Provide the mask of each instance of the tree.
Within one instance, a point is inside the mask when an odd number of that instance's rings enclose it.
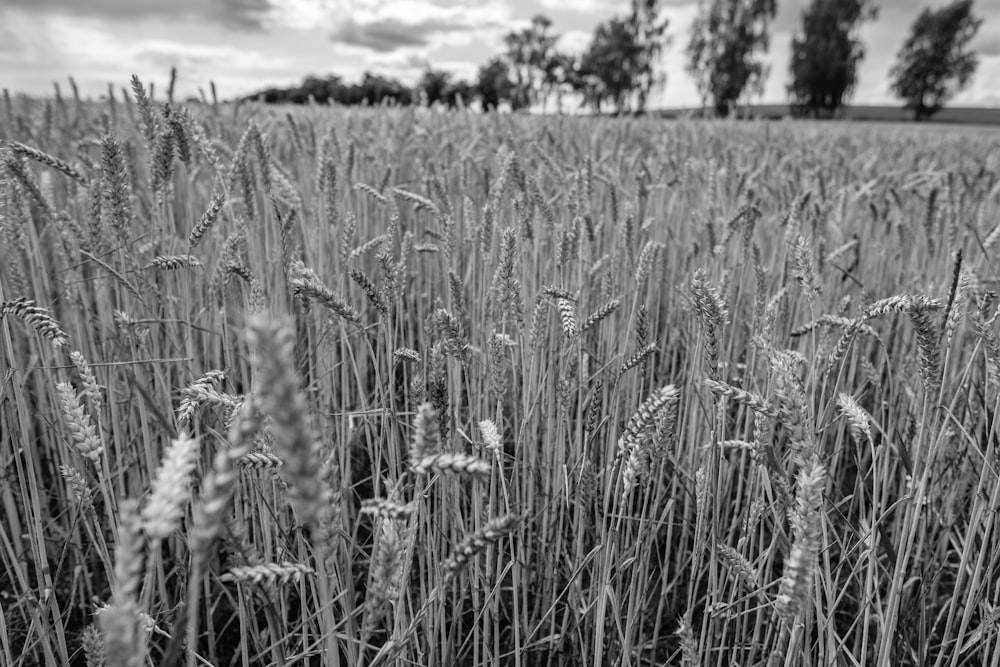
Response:
[[[413,92],[398,80],[369,72],[364,72],[359,86],[362,96],[363,103],[372,106],[388,103],[403,106],[410,105],[413,101]]]
[[[642,114],[653,89],[664,81],[664,77],[657,67],[659,57],[667,41],[666,32],[668,21],[659,17],[659,0],[633,0],[631,14],[625,17],[614,17],[598,25],[588,49],[582,56],[578,70],[572,82],[588,104],[598,112],[604,102],[610,102],[618,114],[633,111]]]
[[[506,56],[514,74],[514,89],[515,107],[522,108],[535,104],[541,99],[544,87],[545,71],[555,51],[555,46],[558,36],[549,32],[553,22],[547,17],[541,14],[533,17],[529,26],[519,31],[512,31],[505,36]]]
[[[636,111],[640,113],[644,112],[650,95],[654,88],[661,86],[665,83],[665,74],[657,70],[657,63],[668,40],[666,33],[669,23],[668,19],[660,17],[659,0],[632,0],[632,12],[628,20],[636,43],[640,49],[634,62],[635,70],[632,76],[636,91]]]
[[[959,0],[937,10],[924,9],[912,26],[910,34],[897,55],[897,60],[890,73],[893,91],[906,102],[906,107],[913,110],[916,121],[928,118],[942,108],[947,101],[970,82],[978,63],[977,55],[968,48],[983,21],[972,14],[972,0]]]
[[[428,106],[432,106],[436,103],[446,101],[446,97],[451,84],[451,75],[447,72],[433,69],[429,67],[423,74],[417,86],[419,90],[423,92],[426,97],[426,102]]]
[[[453,109],[457,108],[461,105],[466,106],[474,99],[476,91],[476,86],[464,80],[459,80],[449,84],[445,91],[443,100],[449,108]]]
[[[554,92],[556,99],[556,106],[558,113],[562,113],[563,96],[567,89],[571,90],[575,88],[575,81],[577,74],[577,64],[575,58],[567,54],[559,52],[553,52],[545,65],[543,80],[544,98],[548,99]]]
[[[853,91],[857,81],[857,66],[864,56],[864,49],[858,37],[859,28],[864,21],[876,18],[878,9],[868,0],[813,0],[809,8],[802,13],[802,29],[793,38],[790,68],[792,81],[788,88],[794,107],[818,116],[821,111],[833,114]]]
[[[495,57],[479,68],[477,75],[476,91],[484,111],[496,109],[501,102],[507,101],[511,102],[512,108],[519,108],[512,96],[514,89],[514,84],[511,80],[509,66],[503,58]]]
[[[600,112],[603,102],[610,102],[618,115],[628,110],[629,96],[637,87],[636,75],[641,49],[627,19],[615,17],[597,26],[591,43],[580,62],[580,83],[585,101],[590,104],[596,112]]]
[[[766,51],[769,45],[769,24],[776,14],[776,0],[708,0],[699,4],[699,13],[692,25],[688,49],[688,70],[695,79],[703,101],[710,100],[717,115],[726,117],[746,91],[759,94],[762,90],[767,71],[758,54]]]

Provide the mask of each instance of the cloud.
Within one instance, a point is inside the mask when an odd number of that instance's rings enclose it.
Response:
[[[207,70],[238,72],[280,70],[291,64],[286,59],[225,45],[211,45],[189,44],[163,40],[144,40],[126,49],[129,58],[158,70],[166,70],[175,66],[183,73],[196,73]]]
[[[987,104],[995,106],[1000,100],[1000,55],[982,55],[976,74],[968,88],[956,95],[951,104],[957,106],[973,106]]]
[[[244,30],[263,30],[275,8],[271,0],[172,0],[168,3],[161,0],[4,0],[4,8],[45,15],[67,15],[118,22],[128,22],[144,20],[175,20],[179,18],[193,18],[210,21],[233,29]]]
[[[984,24],[972,44],[972,48],[979,54],[983,56],[993,56],[1000,55],[1000,29],[994,24]]]
[[[408,83],[414,83],[426,69],[433,65],[423,49],[402,51],[374,53],[365,58],[366,69],[381,73],[385,73],[403,80]],[[435,64],[435,69],[442,69]]]
[[[106,91],[109,81],[116,87],[125,86],[134,72],[146,83],[155,83],[158,90],[163,90],[171,67],[177,66],[179,72],[178,96],[182,98],[213,80],[219,83],[224,95],[238,94],[261,87],[261,81],[295,81],[301,79],[302,69],[283,52],[266,52],[245,44],[238,46],[221,41],[214,43],[186,43],[169,38],[145,39],[123,32],[101,20],[63,15],[42,15],[34,17],[12,12],[13,24],[0,27],[0,33],[9,29],[20,37],[21,50],[9,53],[0,50],[0,67],[5,85],[15,90],[41,94],[51,92],[51,81],[73,76],[85,96],[99,95]]]
[[[22,50],[24,46],[16,31],[9,27],[0,26],[0,53],[16,53]]]
[[[631,4],[630,0],[575,0],[571,3],[564,0],[540,0],[539,4],[546,9],[585,14],[622,14],[630,11]]]
[[[440,32],[444,28],[431,22],[415,26],[409,26],[394,18],[389,18],[364,24],[350,18],[341,22],[331,34],[330,39],[336,43],[357,47],[383,53],[388,53],[409,47],[420,47],[427,46],[434,35]]]
[[[474,80],[479,65],[466,61],[444,60],[429,57],[426,49],[407,50],[388,53],[370,53],[365,56],[363,62],[348,78],[359,78],[364,70],[393,77],[408,85],[415,85],[427,69],[432,68],[437,71],[444,71],[450,73],[454,80]]]
[[[335,43],[383,53],[442,44],[466,43],[510,28],[511,22],[506,6],[493,3],[443,6],[424,0],[389,0],[372,9],[365,8],[366,3],[358,3],[353,16],[336,22],[330,34],[330,39]]]
[[[583,53],[590,45],[593,35],[585,31],[575,30],[566,32],[561,34],[556,44],[556,48],[561,52],[573,55],[577,55]]]

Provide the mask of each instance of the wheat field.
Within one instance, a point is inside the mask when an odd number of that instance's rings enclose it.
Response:
[[[0,112],[0,376],[0,664],[7,665],[687,665],[1000,665],[1000,488],[997,465],[1000,142],[986,133],[891,126],[539,117],[425,110],[161,104],[137,81],[107,103],[5,97]]]

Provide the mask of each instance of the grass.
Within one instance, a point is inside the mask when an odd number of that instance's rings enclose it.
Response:
[[[0,662],[6,665],[60,664],[587,665],[981,665],[999,661],[997,424],[1000,347],[997,330],[998,143],[987,136],[890,127],[506,116],[391,109],[164,108],[135,84],[133,102],[8,99],[0,111],[0,303],[0,600]]]

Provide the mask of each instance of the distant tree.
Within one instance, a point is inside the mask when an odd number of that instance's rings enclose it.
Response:
[[[544,15],[540,14],[533,17],[529,26],[519,31],[512,31],[505,36],[506,56],[513,72],[514,87],[513,96],[516,100],[515,106],[519,108],[530,106],[542,99],[544,92],[545,71],[555,51],[555,45],[559,36],[550,32],[552,21]]]
[[[450,82],[444,93],[441,101],[451,109],[469,105],[476,96],[476,86],[464,80],[459,80]]]
[[[663,83],[665,78],[657,66],[662,51],[667,42],[666,32],[668,21],[659,17],[659,0],[632,0],[632,12],[627,17],[614,17],[596,27],[591,43],[582,56],[576,71],[567,81],[584,97],[584,103],[599,112],[605,103],[610,104],[616,113],[643,112],[653,89]]]
[[[609,103],[617,114],[625,113],[629,108],[630,94],[637,88],[637,76],[642,50],[628,19],[615,17],[597,26],[589,48],[582,56],[579,68],[581,92],[594,111],[600,112],[604,103]]]
[[[306,104],[312,101],[319,104],[327,104],[331,102],[344,103],[343,96],[344,85],[341,77],[337,76],[320,77],[312,75],[307,75],[300,85],[287,88],[269,88],[250,95],[246,98],[273,104]]]
[[[402,106],[413,104],[413,91],[397,80],[368,72],[364,72],[360,86],[362,102],[373,107],[387,102]]]
[[[343,84],[342,79],[337,76],[320,77],[314,76],[307,76],[300,85],[297,91],[293,91],[293,98],[301,103],[308,102],[311,97],[316,103],[325,104],[335,100],[337,88]]]
[[[906,102],[906,107],[913,110],[915,120],[927,119],[942,108],[947,101],[970,82],[978,64],[977,55],[968,49],[983,21],[972,14],[972,0],[959,0],[937,10],[924,9],[912,26],[910,34],[897,55],[897,60],[890,73],[893,91]]]
[[[802,14],[801,32],[793,36],[790,68],[792,81],[788,88],[794,107],[815,116],[822,112],[835,113],[852,93],[857,81],[857,66],[864,56],[864,48],[857,35],[862,22],[876,18],[878,9],[870,0],[814,0]]]
[[[562,113],[564,93],[568,90],[573,90],[577,69],[576,59],[566,53],[554,52],[545,64],[545,68],[543,81],[545,93],[543,98],[547,99],[554,94],[556,99],[556,106],[558,113]]]
[[[483,110],[495,109],[503,102],[510,102],[513,108],[518,108],[516,102],[512,97],[515,86],[511,79],[509,65],[503,58],[495,57],[479,68],[477,76],[476,92],[481,102]]]
[[[687,48],[688,70],[694,77],[704,103],[710,100],[715,113],[726,117],[745,92],[760,94],[768,72],[758,54],[766,51],[769,45],[769,24],[776,14],[776,0],[709,0],[699,6],[699,13],[691,27],[690,40]]]
[[[664,48],[669,41],[666,32],[669,25],[668,19],[660,17],[659,0],[632,0],[632,9],[629,21],[636,42],[640,48],[634,63],[635,71],[632,76],[635,85],[636,95],[635,110],[640,113],[644,112],[650,95],[654,89],[665,84],[665,74],[658,70],[657,64]]]
[[[592,51],[588,50],[588,52],[584,53],[576,64],[573,70],[567,74],[565,81],[569,88],[581,97],[581,106],[589,108],[596,113],[601,113],[604,101],[604,85],[600,78],[595,71],[595,62],[591,59]]]
[[[423,74],[417,86],[418,89],[424,93],[428,106],[432,106],[438,102],[444,102],[449,89],[451,85],[451,75],[447,72],[428,68]]]

